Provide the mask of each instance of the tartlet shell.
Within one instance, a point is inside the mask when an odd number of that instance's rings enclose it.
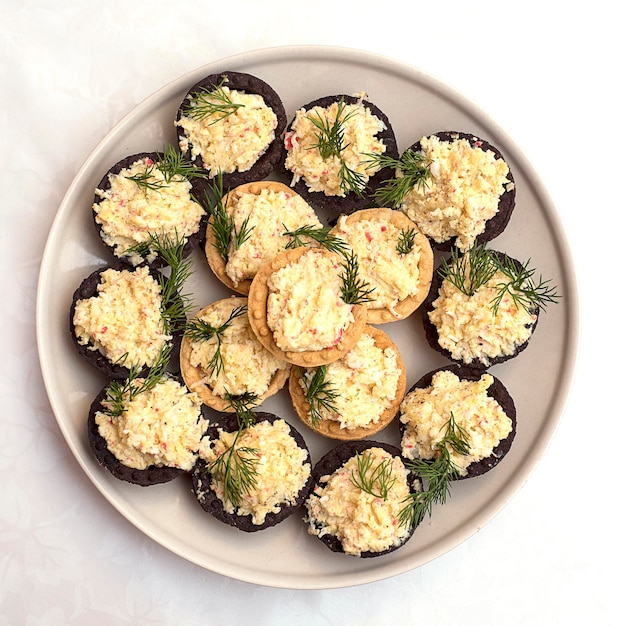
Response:
[[[313,468],[311,492],[321,483],[322,477],[330,475],[355,455],[373,447],[382,448],[391,454],[404,460],[399,449],[391,444],[369,440],[342,442],[322,456]],[[379,552],[368,551],[362,552],[358,558],[374,558],[395,551],[404,545],[412,536],[418,526],[412,526],[402,543]],[[340,540],[336,535],[326,534],[317,538],[325,544],[331,551],[345,554]],[[415,493],[418,488],[422,490],[422,480],[416,475],[410,472],[406,479],[411,493]]]
[[[361,440],[374,435],[387,427],[396,416],[406,390],[406,370],[399,350],[387,334],[381,330],[371,326],[366,326],[363,332],[374,337],[375,345],[382,349],[392,348],[396,354],[398,364],[402,370],[398,383],[394,400],[380,416],[379,421],[367,427],[358,427],[353,429],[341,428],[339,422],[328,419],[321,420],[314,425],[311,419],[310,406],[306,399],[304,391],[299,383],[300,377],[300,370],[299,366],[293,366],[289,380],[289,391],[293,406],[300,420],[317,433],[328,438],[347,441]]]
[[[156,162],[163,157],[163,153],[157,152],[140,152],[126,157],[111,166],[98,184],[97,189],[103,190],[110,189],[109,176],[118,174],[123,170],[129,168],[139,159],[149,158]],[[128,267],[135,267],[141,264],[136,265],[132,263],[128,257],[115,255],[113,248],[106,243],[104,239],[102,225],[97,222],[97,212],[93,205],[98,205],[104,200],[95,193],[92,208],[92,216],[95,227],[102,244],[118,262]],[[199,203],[206,211],[199,222],[197,230],[187,238],[183,248],[183,258],[187,258],[201,242],[204,236],[207,217],[206,208],[200,201]],[[149,265],[154,268],[166,266],[166,261],[158,255],[155,260]],[[191,192],[195,198],[200,198],[196,192],[200,179],[194,179],[189,180],[192,186]]]
[[[459,131],[441,131],[427,135],[438,137],[441,141],[452,142],[458,139],[466,139],[472,147],[477,147],[485,151],[492,151],[496,158],[505,161],[509,166],[509,171],[507,177],[508,181],[513,184],[510,189],[504,190],[500,197],[497,214],[485,222],[485,230],[477,236],[475,245],[480,245],[492,240],[502,233],[508,224],[516,203],[516,188],[513,174],[510,165],[500,150],[488,141],[473,134]],[[447,252],[453,247],[456,235],[444,241],[440,242],[431,239],[432,247],[437,250]],[[407,149],[417,152],[421,152],[420,139]]]
[[[240,515],[227,512],[224,508],[222,502],[211,487],[211,477],[206,461],[200,458],[192,470],[191,474],[193,490],[199,503],[204,510],[220,521],[245,532],[255,532],[275,526],[289,517],[299,509],[309,493],[312,485],[312,472],[299,492],[295,502],[291,504],[284,503],[276,513],[269,512],[262,524],[253,524],[251,515]],[[207,431],[205,437],[217,438],[219,428],[231,433],[238,429],[237,417],[233,414],[222,416],[218,422],[211,425]],[[313,467],[309,450],[305,440],[296,428],[287,422],[290,430],[290,434],[300,448],[307,451],[307,458],[304,463],[309,463]],[[281,418],[274,414],[266,412],[257,412],[255,415],[257,423],[261,421],[268,421],[272,423]]]
[[[367,320],[369,324],[381,324],[401,320],[406,318],[418,309],[427,296],[432,281],[434,260],[433,251],[429,239],[420,232],[416,224],[400,211],[387,208],[370,208],[357,211],[346,217],[346,223],[351,224],[359,220],[375,219],[388,221],[400,229],[413,229],[415,233],[415,244],[420,248],[419,275],[418,292],[414,295],[406,298],[398,303],[395,308],[395,313],[387,308],[372,308],[366,302],[367,314]]]
[[[326,364],[338,359],[352,349],[356,344],[366,325],[367,311],[363,305],[355,305],[352,310],[354,321],[345,331],[341,340],[334,346],[317,351],[284,351],[277,346],[273,338],[273,333],[267,323],[267,302],[269,293],[268,280],[272,273],[296,261],[306,252],[314,251],[320,254],[335,256],[323,248],[305,247],[300,247],[286,250],[271,261],[263,264],[252,282],[248,296],[248,311],[251,327],[263,345],[271,352],[289,363],[306,367]]]
[[[218,86],[223,80],[228,79],[226,85],[231,89],[262,96],[266,105],[273,110],[277,118],[277,125],[274,139],[260,156],[252,167],[245,171],[236,171],[222,174],[222,182],[224,189],[232,188],[248,182],[265,178],[279,166],[283,156],[282,134],[285,128],[287,120],[284,106],[281,97],[267,82],[251,74],[233,71],[225,71],[208,75],[195,83],[188,91],[182,101],[177,111],[176,122],[184,115],[184,106],[189,97],[193,97],[195,93],[203,89],[211,90]],[[193,159],[191,155],[191,147],[182,152],[184,158],[204,170],[201,155]],[[176,132],[180,135],[186,136],[183,128],[176,125]],[[199,190],[210,188],[203,180],[199,185]]]
[[[517,413],[514,400],[501,380],[489,372],[493,378],[493,382],[487,390],[487,395],[496,400],[506,414],[512,421],[512,429],[508,436],[499,443],[490,456],[470,464],[467,468],[467,475],[457,476],[455,480],[461,480],[482,475],[496,466],[510,450],[517,431]],[[421,377],[408,391],[407,395],[416,389],[429,387],[435,374],[440,371],[451,371],[462,380],[478,381],[485,372],[470,368],[457,364],[451,364],[431,371]],[[401,436],[405,433],[407,426],[399,420]]]
[[[198,394],[203,403],[220,412],[231,413],[235,411],[230,402],[215,394],[209,385],[200,382],[205,376],[201,368],[193,366],[190,361],[192,343],[187,336],[183,336],[180,348],[180,362],[181,374],[188,388]],[[289,376],[289,367],[275,373],[266,392],[258,398],[257,405],[267,398],[277,393],[285,384]],[[234,296],[227,299],[210,304],[197,313],[196,317],[201,316],[219,302],[227,301],[234,308],[238,306],[247,306],[247,298]]]
[[[374,195],[377,188],[385,181],[394,177],[394,169],[385,167],[381,169],[370,177],[367,185],[361,197],[352,191],[344,197],[326,195],[322,192],[311,191],[303,178],[290,185],[316,209],[324,211],[336,216],[342,213],[348,214],[360,209],[375,206]],[[371,113],[384,123],[385,128],[375,136],[380,140],[383,141],[386,147],[385,155],[394,158],[398,158],[399,154],[396,136],[389,118],[381,109],[369,100],[346,94],[338,94],[321,97],[299,107],[307,111],[317,106],[324,108],[343,99],[346,104],[355,104],[362,100],[365,106],[370,109]],[[283,169],[289,180],[291,180],[293,173],[285,167],[286,149],[283,156]],[[295,119],[295,114],[288,126],[287,131],[291,128]]]
[[[443,282],[440,272],[443,261],[434,272],[433,279],[428,295],[425,300],[421,309],[421,317],[426,339],[430,347],[443,355],[452,362],[461,364],[465,367],[480,370],[485,370],[499,363],[504,362],[513,358],[526,349],[536,328],[539,319],[540,311],[540,307],[535,307],[530,311],[535,317],[530,336],[527,340],[517,346],[512,354],[508,355],[503,354],[489,359],[486,364],[476,358],[469,362],[462,362],[452,356],[451,352],[440,345],[438,339],[439,336],[437,328],[431,321],[428,316],[429,312],[433,310],[433,302],[439,297],[439,290]],[[517,264],[521,266],[519,261],[502,252],[493,251],[502,258],[507,257]]]

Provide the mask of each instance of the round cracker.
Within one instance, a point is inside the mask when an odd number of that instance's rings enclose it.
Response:
[[[235,410],[229,401],[214,393],[212,388],[208,384],[201,382],[206,376],[206,372],[200,368],[191,364],[192,341],[188,337],[183,336],[180,351],[180,364],[181,374],[185,383],[190,390],[197,393],[204,404],[220,412],[233,413]],[[269,397],[276,394],[286,383],[290,372],[289,367],[276,372],[272,378],[266,392],[258,398],[257,405]],[[227,299],[219,300],[203,308],[195,317],[200,317],[217,305],[227,301],[234,308],[247,305],[247,298],[233,296]]]
[[[388,208],[369,208],[352,213],[346,217],[345,222],[349,225],[358,221],[373,220],[387,221],[401,230],[414,230],[415,234],[414,244],[420,249],[420,258],[418,266],[419,272],[418,284],[416,293],[398,302],[393,311],[389,308],[372,308],[370,304],[366,302],[367,314],[367,323],[372,324],[382,324],[404,319],[413,313],[423,302],[428,294],[433,276],[433,250],[427,237],[420,231],[415,223],[402,212]],[[359,264],[363,263],[363,259],[359,259]],[[333,232],[337,233],[337,226]]]
[[[372,336],[376,346],[382,350],[389,348],[393,349],[396,354],[397,362],[401,369],[401,373],[398,383],[394,399],[379,417],[378,421],[369,425],[350,429],[341,427],[339,422],[331,419],[323,419],[314,425],[311,418],[310,405],[306,399],[304,391],[299,383],[301,376],[299,368],[294,366],[291,371],[288,388],[294,408],[299,418],[310,428],[325,437],[338,440],[350,441],[361,440],[380,432],[392,421],[397,414],[406,390],[406,369],[399,350],[389,336],[381,330],[371,326],[366,326],[363,332]]]
[[[299,260],[302,255],[310,251],[329,256],[335,258],[335,254],[323,248],[307,247],[300,247],[286,250],[260,268],[252,282],[248,296],[248,313],[251,326],[261,343],[273,354],[292,364],[307,367],[317,366],[329,363],[340,358],[355,346],[365,327],[367,319],[367,310],[364,305],[354,305],[353,310],[354,321],[350,324],[344,333],[342,339],[334,346],[315,351],[284,351],[276,345],[272,331],[267,323],[267,302],[269,294],[268,280],[273,273],[282,268]]]
[[[216,247],[216,240],[212,224],[212,219],[210,218],[207,225],[206,232],[205,254],[210,268],[219,280],[230,289],[242,295],[248,295],[252,279],[241,280],[236,286],[226,272],[226,261]],[[240,185],[223,196],[222,201],[225,211],[231,210],[240,197],[247,194],[260,195],[265,188],[277,192],[283,192],[290,195],[294,195],[294,190],[281,182],[269,180],[251,182]]]

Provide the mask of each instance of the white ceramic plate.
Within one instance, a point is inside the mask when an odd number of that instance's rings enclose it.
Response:
[[[412,67],[387,58],[351,49],[306,46],[272,48],[243,54],[204,66],[168,84],[134,109],[110,131],[81,168],[63,200],[51,230],[43,258],[38,291],[37,326],[40,361],[48,394],[61,431],[84,471],[108,501],[138,529],[178,555],[208,569],[241,580],[271,586],[291,588],[336,588],[376,581],[415,568],[453,548],[484,526],[523,484],[545,450],[559,420],[571,380],[576,350],[578,318],[575,280],[567,244],[556,211],[534,170],[510,139],[487,115],[453,90]],[[91,400],[107,381],[78,355],[68,333],[68,315],[72,294],[83,278],[110,259],[95,232],[90,210],[95,187],[111,165],[131,153],[158,150],[175,141],[173,121],[177,107],[190,86],[207,74],[227,69],[255,74],[273,86],[283,99],[289,120],[298,107],[322,95],[363,92],[389,116],[402,151],[423,135],[443,130],[461,130],[484,137],[502,150],[514,173],[517,185],[517,206],[506,231],[491,245],[521,260],[532,259],[532,266],[556,284],[563,299],[543,314],[529,348],[513,360],[492,369],[508,388],[518,408],[518,432],[511,452],[495,470],[483,476],[454,484],[448,504],[436,508],[403,549],[375,559],[361,559],[333,553],[308,533],[298,515],[270,530],[247,534],[220,523],[202,511],[184,478],[165,485],[142,488],[119,481],[95,463],[86,438],[86,417]],[[427,371],[446,363],[425,344],[418,315],[383,327],[400,346],[406,365],[409,386]],[[186,289],[193,294],[197,309],[230,293],[213,277],[199,250],[194,259],[196,270]],[[263,409],[274,412],[299,425],[285,392],[263,404]],[[333,444],[302,428],[315,460]],[[378,436],[379,440],[397,442],[397,432],[393,425]]]

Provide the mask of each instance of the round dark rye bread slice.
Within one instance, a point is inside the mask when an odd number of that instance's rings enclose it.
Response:
[[[516,189],[512,172],[510,168],[506,179],[511,183],[501,194],[496,215],[485,222],[485,230],[477,236],[475,245],[483,244],[493,239],[503,232],[508,224],[516,202]],[[485,152],[492,151],[496,158],[507,162],[501,151],[489,142],[473,134],[457,131],[441,131],[428,136],[438,137],[441,141],[450,142],[460,139],[466,139],[472,147],[479,148]],[[454,244],[455,236],[442,242],[431,241],[433,248],[442,251],[449,251]],[[421,152],[420,139],[407,149],[415,152]]]
[[[176,124],[179,122],[185,111],[185,105],[199,92],[214,90],[223,83],[230,89],[261,96],[268,107],[272,109],[277,119],[277,125],[274,139],[260,156],[252,167],[245,171],[235,171],[231,173],[222,173],[222,183],[224,191],[252,181],[262,180],[271,174],[280,164],[283,154],[282,134],[285,128],[287,120],[283,102],[279,95],[268,83],[253,75],[246,73],[231,71],[224,71],[206,76],[197,82],[188,90],[177,111]],[[191,143],[184,129],[177,125],[177,132],[179,136],[187,140],[190,144],[182,152],[184,158],[204,171],[203,162],[201,156],[192,157]],[[199,190],[208,190],[207,181],[199,180],[197,186]]]
[[[402,458],[400,449],[388,443],[369,440],[360,440],[342,442],[322,456],[313,468],[311,495],[316,486],[323,486],[321,478],[331,475],[354,456],[370,448],[381,448],[396,457]],[[379,552],[369,551],[362,551],[358,558],[374,558],[395,551],[407,542],[414,533],[416,526],[412,526],[403,540],[400,544]],[[333,552],[346,554],[341,541],[336,535],[326,534],[317,537]],[[412,494],[422,490],[422,481],[417,475],[411,472],[407,477],[407,483]],[[321,526],[306,516],[304,521],[318,528]]]
[[[429,292],[422,305],[420,311],[426,339],[430,347],[444,355],[449,360],[455,362],[460,362],[453,357],[450,351],[440,345],[438,329],[431,321],[428,314],[433,310],[433,303],[439,296],[439,291],[443,281],[442,272],[443,260],[437,269],[434,273]],[[510,354],[503,354],[490,358],[487,363],[483,363],[480,359],[476,358],[469,362],[461,363],[466,367],[481,370],[485,370],[494,365],[512,359],[525,349],[528,345],[539,319],[540,307],[536,306],[529,311],[534,317],[534,321],[531,328],[531,333],[528,339],[522,343],[516,346],[514,351]],[[522,265],[519,261],[509,256],[502,252],[495,251],[493,252],[501,258],[508,258],[518,266]]]
[[[344,197],[326,195],[322,192],[311,191],[303,177],[290,186],[317,210],[322,210],[335,217],[341,214],[349,214],[358,210],[375,206],[374,193],[383,181],[393,178],[394,172],[393,168],[385,167],[373,174],[370,178],[366,187],[361,195],[351,192]],[[371,113],[383,122],[385,128],[377,134],[376,138],[382,141],[386,147],[385,156],[397,159],[399,155],[396,137],[391,122],[385,113],[373,103],[367,100],[362,101],[365,106],[370,109]],[[342,94],[320,97],[299,108],[307,111],[317,106],[325,108],[336,102],[342,100],[347,104],[355,104],[361,101],[359,97]],[[287,169],[283,158],[283,170],[291,180],[292,172]],[[289,131],[295,120],[295,115],[288,127]],[[287,152],[283,155],[286,159]]]
[[[157,164],[164,156],[163,152],[141,152],[125,157],[109,168],[98,184],[97,189],[105,191],[111,188],[109,177],[117,175],[122,171],[130,168],[136,162],[147,157]],[[135,266],[128,256],[119,256],[115,254],[113,247],[106,243],[103,227],[97,220],[98,214],[97,207],[104,199],[95,193],[92,208],[92,217],[98,234],[103,244],[117,261],[129,267]],[[197,228],[191,235],[186,238],[183,249],[183,258],[188,257],[195,248],[203,242],[206,228],[207,216],[205,205],[201,205],[205,210],[203,217],[198,223]],[[201,196],[197,192],[201,183],[199,177],[189,180],[192,186],[191,195],[198,200]],[[155,268],[165,266],[166,262],[161,256],[157,256],[155,260],[151,262],[150,266]],[[150,232],[155,236],[160,236],[160,232]],[[150,233],[147,229],[146,234]]]
[[[490,456],[470,464],[467,468],[467,475],[458,475],[455,479],[460,480],[481,475],[494,468],[510,450],[516,434],[517,420],[517,414],[514,401],[504,384],[492,374],[493,381],[486,393],[497,402],[512,422],[512,429],[508,436],[497,445]],[[478,381],[485,372],[455,364],[451,364],[431,371],[421,377],[408,391],[407,395],[415,390],[429,387],[435,374],[441,371],[450,371],[458,376],[461,380]],[[407,426],[399,420],[401,437],[406,430]]]
[[[102,402],[106,399],[110,382],[101,390],[92,403],[88,414],[87,427],[88,441],[98,463],[118,479],[141,486],[146,487],[171,481],[186,473],[182,469],[169,466],[150,466],[145,469],[136,469],[123,464],[109,449],[105,440],[101,435],[95,419],[96,413],[103,410]]]
[[[113,263],[95,270],[83,280],[73,294],[69,314],[69,329],[72,340],[77,350],[90,364],[109,378],[120,379],[128,377],[130,369],[119,362],[113,362],[98,349],[91,349],[94,343],[83,344],[79,342],[74,323],[74,315],[78,301],[97,296],[102,273],[108,269],[113,269],[117,271],[133,271],[138,268],[127,267],[120,263]],[[172,354],[178,354],[184,330],[182,326],[172,336]],[[150,268],[150,274],[158,281],[158,270]],[[138,375],[143,376],[149,367],[143,367]]]
[[[309,493],[312,483],[311,473],[293,503],[283,503],[277,512],[268,512],[262,524],[255,524],[251,514],[243,515],[227,512],[224,508],[222,501],[211,487],[212,477],[209,466],[204,459],[199,458],[191,473],[193,490],[199,503],[204,510],[220,521],[248,533],[262,530],[275,526],[286,519],[298,510]],[[237,415],[229,414],[221,417],[217,423],[212,423],[204,437],[216,440],[219,436],[218,428],[228,432],[236,432],[239,427]],[[310,453],[305,440],[296,428],[288,423],[289,433],[299,447],[308,453],[305,462],[312,466]],[[254,413],[256,422],[267,421],[271,423],[282,418],[274,414],[260,411]]]

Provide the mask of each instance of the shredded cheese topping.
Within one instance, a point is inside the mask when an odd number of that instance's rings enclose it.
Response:
[[[450,448],[451,460],[459,470],[460,475],[466,475],[468,466],[472,463],[490,456],[499,443],[509,435],[512,429],[512,422],[497,401],[489,396],[487,391],[493,382],[493,376],[484,373],[478,381],[462,380],[452,372],[444,370],[436,373],[433,377],[431,386],[421,389],[416,389],[405,396],[400,409],[400,421],[408,426],[402,438],[402,454],[409,459],[433,459],[436,455],[436,447],[445,434],[446,426],[452,414],[457,425],[468,434],[470,453],[462,456]]]
[[[382,448],[372,447],[362,453],[372,455],[373,459],[368,476],[383,462],[389,462],[395,479],[385,499],[370,494],[355,485],[353,479],[358,473],[358,460],[354,456],[332,474],[322,478],[321,485],[317,485],[305,503],[307,511],[308,533],[320,537],[328,534],[338,537],[345,553],[360,557],[362,552],[380,552],[399,545],[406,539],[409,529],[399,523],[398,516],[404,505],[404,500],[411,494],[407,481],[408,471],[398,456],[392,456]]]
[[[117,174],[108,176],[109,188],[105,190],[96,189],[96,195],[103,199],[93,205],[96,222],[100,225],[103,241],[112,248],[116,257],[127,257],[135,266],[144,260],[137,253],[130,253],[129,249],[139,244],[149,242],[151,233],[174,240],[178,238],[187,238],[197,232],[204,213],[202,206],[191,198],[191,182],[178,176],[169,182],[165,181],[164,175],[150,158],[143,158],[133,163],[130,168],[125,168]],[[150,188],[138,184],[128,177],[146,174],[149,170],[150,174],[148,182],[157,188]],[[148,262],[152,262],[156,257],[156,252],[152,251],[147,257]]]
[[[416,223],[421,231],[436,242],[442,242],[455,237],[455,243],[461,251],[466,251],[473,245],[478,235],[485,231],[485,222],[497,214],[500,196],[513,185],[507,178],[509,168],[505,161],[495,157],[493,152],[474,147],[465,139],[457,139],[451,142],[442,141],[435,135],[420,139],[421,150],[431,162],[430,169],[433,178],[427,185],[416,185],[404,200],[401,210]]]
[[[233,219],[235,228],[239,233],[243,227],[244,221],[248,218],[248,226],[251,230],[250,237],[238,247],[231,241],[225,271],[236,287],[243,280],[254,278],[260,266],[282,251],[291,239],[284,235],[284,231],[292,231],[305,225],[320,229],[322,225],[314,211],[302,197],[294,193],[265,188],[259,193],[241,193],[235,190],[230,195],[227,211]]]
[[[222,89],[232,103],[243,105],[227,116],[222,113],[215,112],[201,119],[194,119],[183,114],[176,124],[186,132],[178,138],[181,151],[186,152],[190,147],[192,160],[200,156],[203,162],[203,166],[213,177],[219,173],[225,174],[248,171],[268,148],[274,139],[278,122],[276,114],[265,102],[262,96],[231,89],[223,85]],[[210,95],[202,96],[209,102],[219,102]]]
[[[125,367],[154,365],[164,344],[172,338],[165,333],[161,309],[162,296],[159,283],[150,274],[149,270],[145,265],[132,271],[107,269],[102,272],[95,296],[77,301],[73,318],[76,337],[81,345],[87,345],[90,350],[98,350],[112,363],[121,362]]]
[[[172,379],[165,378],[151,389],[137,394],[131,401],[126,393],[124,411],[120,416],[113,418],[101,410],[95,414],[95,420],[101,435],[106,441],[109,449],[121,463],[129,467],[142,470],[152,466],[169,466],[188,471],[194,466],[197,458],[201,439],[208,425],[201,413],[201,401],[195,393],[190,393],[187,388]],[[133,384],[140,385],[143,380],[137,379]],[[107,401],[102,404],[107,408]]]
[[[433,303],[433,308],[428,314],[430,320],[437,328],[439,345],[450,352],[453,359],[469,363],[476,359],[487,366],[494,357],[513,355],[517,347],[530,338],[536,317],[521,306],[517,305],[509,293],[505,294],[495,314],[491,309],[492,302],[497,294],[497,285],[511,280],[498,270],[491,279],[471,296],[467,296],[460,291],[448,280],[443,281],[439,291],[439,296]]]
[[[215,395],[224,398],[228,395],[241,395],[249,392],[260,397],[266,392],[274,375],[280,370],[288,369],[290,365],[267,351],[258,340],[250,326],[247,315],[243,314],[233,319],[219,337],[215,335],[204,341],[192,341],[190,359],[192,366],[202,369],[206,375],[194,385],[208,384]],[[219,328],[226,322],[233,308],[227,301],[218,301],[197,318],[204,321],[214,328]],[[219,371],[208,366],[219,348],[223,365]]]
[[[288,153],[285,162],[285,167],[293,173],[292,185],[301,179],[305,181],[309,189],[314,192],[322,192],[328,196],[345,197],[346,193],[342,188],[340,175],[341,161],[351,170],[360,174],[365,182],[380,168],[367,167],[365,155],[371,153],[384,153],[387,146],[376,136],[385,129],[385,124],[367,108],[361,99],[356,104],[346,104],[340,119],[343,136],[341,160],[335,155],[324,159],[317,148],[319,131],[312,120],[325,119],[331,127],[337,118],[339,105],[336,101],[327,107],[315,106],[308,110],[302,108],[297,110],[290,131],[286,133],[284,143]]]
[[[288,264],[272,273],[268,280],[269,295],[267,301],[267,324],[272,332],[276,344],[282,351],[315,351],[332,347],[340,342],[346,329],[354,320],[352,305],[345,304],[341,296],[341,276],[342,268],[339,257],[323,254],[320,249],[311,248],[296,261]]]
[[[240,504],[235,508],[232,503],[224,498],[223,482],[215,479],[214,474],[211,486],[224,505],[224,509],[229,513],[243,516],[251,515],[253,524],[262,525],[269,513],[278,513],[282,505],[292,505],[296,503],[299,494],[309,478],[311,470],[307,451],[299,446],[291,434],[289,426],[284,420],[280,419],[273,422],[263,421],[243,430],[236,440],[237,433],[230,433],[219,429],[219,438],[213,441],[201,453],[209,465],[213,463],[234,445],[235,449],[248,448],[242,454],[253,457],[256,474],[256,486],[248,493],[244,493]]]
[[[371,296],[372,300],[366,303],[369,309],[388,309],[393,313],[397,304],[418,292],[419,278],[420,247],[415,244],[407,254],[401,254],[396,250],[402,229],[387,220],[364,219],[347,222],[347,215],[339,218],[334,234],[345,240],[357,256],[359,263],[359,277],[375,288]]]
[[[366,427],[379,422],[381,416],[391,405],[395,399],[399,381],[402,371],[395,351],[391,346],[381,350],[375,343],[375,339],[365,332],[360,338],[355,347],[340,359],[328,364],[325,379],[339,393],[334,403],[337,412],[332,412],[324,407],[319,408],[323,418],[338,421],[341,427],[350,430],[360,427]],[[306,394],[307,387],[305,381],[309,382],[315,373],[315,369],[309,368],[304,371],[304,380],[298,380]]]

